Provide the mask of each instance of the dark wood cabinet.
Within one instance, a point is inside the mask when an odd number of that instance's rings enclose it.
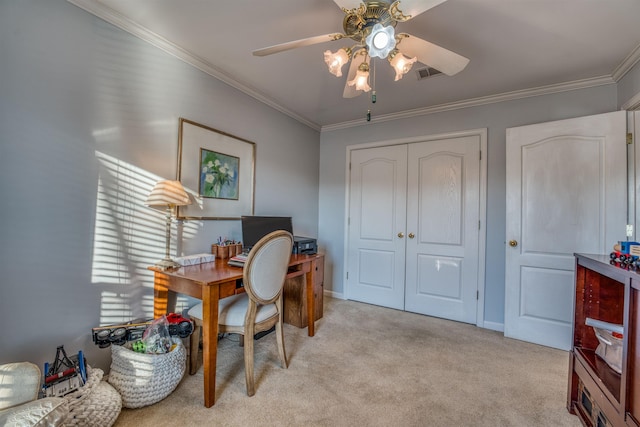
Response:
[[[567,405],[569,411],[577,415],[585,426],[625,426],[636,427],[640,426],[640,353],[637,348],[640,335],[638,327],[640,300],[640,274],[610,264],[608,255],[596,255],[576,254],[575,289],[575,309],[573,329],[573,343],[570,357]],[[599,342],[592,327],[585,324],[587,318],[623,325],[622,372],[618,373],[595,353]]]
[[[283,291],[283,312],[284,322],[302,328],[307,327],[308,323],[307,305],[306,304],[307,298],[305,282],[305,275],[299,275],[294,277],[286,279]],[[323,279],[324,271],[324,255],[318,253],[310,267],[314,270],[312,275],[313,279],[314,305],[314,321],[323,317],[323,299],[324,283]]]

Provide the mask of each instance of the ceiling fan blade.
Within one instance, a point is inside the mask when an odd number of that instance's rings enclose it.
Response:
[[[258,56],[265,56],[296,48],[327,42],[337,40],[343,38],[345,34],[335,33],[327,34],[288,42],[264,48],[253,51],[253,55]]]
[[[358,8],[361,3],[363,3],[363,1],[359,0],[334,0],[334,1],[341,9],[345,9],[349,10]]]
[[[359,96],[363,92],[356,90],[355,86],[349,86],[348,82],[354,79],[358,69],[359,65],[366,60],[366,55],[354,55],[350,64],[349,70],[347,76],[343,93],[343,98],[351,98]]]
[[[402,37],[400,43],[396,46],[401,52],[410,57],[416,57],[419,62],[436,69],[447,75],[452,76],[463,70],[469,62],[469,59],[449,50],[429,42],[402,32]]]
[[[408,18],[404,21],[411,19],[424,12],[442,3],[447,0],[400,0],[398,7],[399,11]]]

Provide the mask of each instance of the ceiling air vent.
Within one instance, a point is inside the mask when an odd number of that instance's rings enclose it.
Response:
[[[417,77],[418,75],[418,80],[420,80],[435,76],[441,74],[442,74],[442,72],[434,68],[428,67],[427,67],[416,70]]]

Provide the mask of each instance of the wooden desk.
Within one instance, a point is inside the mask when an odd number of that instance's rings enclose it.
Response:
[[[177,292],[203,300],[203,324],[202,331],[203,339],[204,399],[205,407],[212,407],[215,402],[215,384],[217,352],[218,318],[218,299],[230,296],[236,293],[236,283],[243,278],[243,268],[228,266],[227,261],[217,258],[215,262],[206,263],[169,270],[163,270],[153,266],[147,269],[154,271],[154,318],[175,310]],[[288,278],[306,275],[308,326],[308,336],[314,336],[314,300],[313,284],[315,280],[317,259],[323,255],[292,255],[289,266]]]

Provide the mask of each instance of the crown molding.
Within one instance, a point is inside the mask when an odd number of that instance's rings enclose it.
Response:
[[[320,132],[331,131],[365,125],[372,123],[379,123],[393,120],[409,118],[460,109],[473,107],[537,96],[559,93],[574,90],[582,89],[611,84],[616,84],[611,76],[602,76],[593,78],[573,81],[565,83],[543,86],[535,88],[520,90],[449,103],[432,106],[383,115],[372,118],[370,122],[362,119],[324,126],[322,128]]]
[[[622,105],[620,109],[623,110],[631,111],[640,110],[640,93],[638,93]]]
[[[286,115],[317,131],[321,130],[320,125],[282,106],[250,86],[241,82],[194,54],[178,46],[155,33],[132,21],[102,3],[92,0],[66,0],[70,3],[139,38],[155,46],[202,71]]]
[[[640,43],[615,69],[612,73],[612,77],[616,83],[640,60]]]

